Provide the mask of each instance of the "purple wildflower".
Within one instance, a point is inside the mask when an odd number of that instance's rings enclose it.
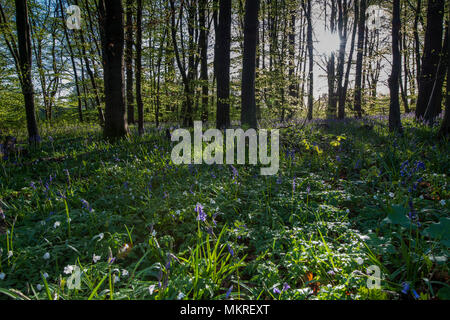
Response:
[[[93,210],[90,206],[88,202],[89,201],[84,200],[86,199],[81,199],[82,204],[82,208],[86,209],[87,211],[92,212]]]
[[[197,221],[201,221],[205,222],[207,217],[207,216],[203,209],[205,208],[199,203],[198,202],[195,208],[195,212],[199,215],[197,217]]]
[[[288,283],[284,283],[282,291],[286,291],[291,288]]]
[[[233,285],[231,285],[231,286],[227,291],[226,295],[226,299],[228,299],[229,298],[233,288]]]
[[[234,252],[231,246],[229,245],[227,245],[227,248],[231,256],[234,256]]]
[[[273,289],[273,293],[276,294],[281,294],[281,291],[276,287],[274,288]]]
[[[402,284],[402,286],[403,288],[401,292],[404,294],[407,294],[410,288],[410,287],[409,283],[405,282]]]

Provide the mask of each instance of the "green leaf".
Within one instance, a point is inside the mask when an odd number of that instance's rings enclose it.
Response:
[[[407,216],[409,210],[399,205],[393,205],[388,209],[388,213],[387,218],[383,219],[382,224],[388,224],[399,225],[403,227],[408,228],[415,225],[412,225],[410,220]]]
[[[438,239],[442,241],[440,242],[448,247],[449,247],[450,241],[450,218],[443,218],[438,222],[440,223],[433,223],[427,228],[423,231],[423,234],[431,238]]]
[[[448,287],[444,287],[440,289],[437,294],[438,298],[442,300],[450,300],[450,288]]]

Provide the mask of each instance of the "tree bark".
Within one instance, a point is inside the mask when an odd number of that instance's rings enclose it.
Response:
[[[83,117],[81,100],[81,96],[78,77],[78,73],[76,65],[75,58],[68,31],[66,26],[64,23],[64,34],[66,39],[67,45],[69,52],[72,65],[72,67],[74,74],[75,86],[77,97],[77,101],[79,118],[80,122],[83,122]],[[62,0],[59,0],[61,15],[64,22],[65,24],[65,18],[64,9],[63,5]]]
[[[217,101],[216,124],[217,128],[221,129],[230,127],[230,104],[229,100],[230,90],[230,56],[231,34],[231,18],[232,0],[219,0],[219,20],[217,30],[215,60],[215,64],[217,87]]]
[[[126,5],[126,41],[125,54],[126,76],[126,93],[127,111],[127,115],[128,123],[131,124],[135,123],[134,116],[134,106],[133,83],[133,4],[134,0],[127,0]]]
[[[365,37],[365,26],[366,18],[367,0],[361,0],[358,27],[358,36],[357,55],[356,70],[355,79],[354,108],[358,118],[362,118],[362,89],[361,91],[362,83],[362,78],[363,60]]]
[[[101,30],[103,63],[104,73],[105,101],[105,121],[104,134],[105,138],[113,139],[123,137],[128,134],[128,128],[124,92],[124,28],[122,0],[99,0],[99,15]]]
[[[307,48],[309,61],[308,82],[308,104],[307,119],[311,121],[313,117],[314,91],[314,73],[313,75],[314,67],[314,51],[313,34],[312,11],[312,5],[311,0],[302,0],[302,5],[305,15],[307,22]]]
[[[447,20],[445,31],[445,36],[441,54],[440,54],[437,72],[435,76],[435,80],[433,86],[432,92],[428,102],[427,108],[424,115],[424,119],[429,123],[433,123],[436,118],[442,111],[442,90],[446,74],[449,52],[449,45],[448,30],[449,26]]]
[[[446,70],[447,75],[446,94],[445,109],[444,118],[440,128],[439,135],[443,137],[446,136],[448,137],[450,134],[450,54],[448,54],[449,47],[450,45],[447,40]],[[450,10],[449,13],[447,23],[447,33],[446,35],[447,39],[450,37],[450,30],[449,26],[450,20]]]
[[[142,12],[143,8],[142,4],[142,0],[137,0],[137,9],[136,22],[137,26],[136,35],[136,59],[135,64],[136,72],[136,100],[138,115],[138,131],[139,135],[143,135],[144,131],[144,111],[142,97]]]
[[[256,0],[252,1],[246,1],[245,7],[244,30],[244,44],[243,61],[241,93],[241,125],[247,125],[252,128],[257,128],[256,106],[255,95],[255,81],[256,59],[256,47],[259,25],[258,16],[260,4],[260,0]]]
[[[425,38],[424,51],[419,86],[419,90],[416,111],[416,118],[419,119],[424,117],[431,97],[433,93],[433,89],[435,82],[435,77],[437,73],[442,49],[443,20],[444,10],[444,0],[429,0],[428,4],[427,23]],[[433,108],[438,108],[436,103],[431,106]],[[436,112],[432,112],[433,115]]]
[[[32,59],[31,40],[30,27],[28,15],[28,6],[25,0],[15,0],[16,12],[16,23],[18,39],[18,47],[20,74],[19,76],[21,80],[22,90],[24,98],[28,135],[30,144],[35,144],[39,142],[40,138],[37,125],[35,112],[34,97],[34,92],[31,73],[32,67]]]
[[[389,127],[390,131],[403,132],[402,128],[400,116],[399,89],[399,77],[401,70],[401,57],[400,53],[399,46],[401,23],[401,13],[400,0],[393,0],[392,38],[392,54],[393,58],[391,75],[389,79],[390,98],[389,121]]]
[[[207,122],[208,120],[209,87],[208,82],[208,42],[207,17],[207,8],[208,4],[207,0],[199,0],[199,21],[200,33],[199,37],[200,55],[201,62],[200,67],[200,79],[202,83],[202,94],[201,105],[202,103],[201,112],[201,118],[203,122]]]

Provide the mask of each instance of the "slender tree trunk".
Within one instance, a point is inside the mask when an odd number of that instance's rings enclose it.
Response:
[[[142,4],[142,0],[137,0],[137,9],[136,22],[137,26],[136,33],[136,59],[135,64],[136,72],[136,99],[138,115],[138,131],[139,135],[143,135],[144,131],[144,111],[142,97],[142,12],[143,8]]]
[[[295,51],[296,45],[295,41],[296,37],[295,27],[296,23],[296,14],[295,10],[291,10],[290,14],[289,37],[289,83],[290,81],[289,88],[290,103],[294,108],[297,106],[298,100],[297,102],[298,94],[297,87],[295,78]]]
[[[408,54],[409,56],[407,39],[406,24],[407,18],[406,3],[405,5],[405,9],[403,12],[403,17],[404,21],[402,31],[402,39],[401,44],[402,44],[403,66],[404,74],[402,78],[403,80],[403,84],[401,87],[401,93],[404,106],[405,110],[405,114],[410,112],[409,106],[408,95]]]
[[[337,75],[337,89],[336,93],[338,105],[338,118],[342,120],[345,116],[345,108],[346,100],[343,94],[343,82],[344,76],[345,58],[346,48],[348,33],[348,0],[338,0],[339,16],[339,23],[338,28],[340,41],[340,45],[338,58]]]
[[[82,56],[84,59],[84,64],[86,68],[86,71],[89,77],[93,91],[94,91],[94,97],[98,113],[99,121],[100,125],[104,127],[104,117],[103,110],[101,107],[101,103],[99,93],[99,89],[96,82],[95,77],[95,75],[91,68],[89,59],[86,51],[85,44],[85,39],[82,31],[79,34],[81,45],[81,50]],[[75,4],[78,5],[78,0],[75,0]],[[95,62],[93,62],[93,66],[95,66]]]
[[[328,60],[327,67],[328,90],[328,100],[327,113],[327,117],[332,119],[336,118],[337,108],[337,101],[335,93],[335,56],[333,52]]]
[[[359,15],[359,3],[358,1],[354,1],[354,24],[352,34],[350,49],[346,70],[344,81],[344,83],[341,96],[340,97],[340,104],[345,104],[347,100],[347,96],[349,81],[350,74],[352,63],[355,44],[356,35],[358,27]]]
[[[202,97],[201,101],[202,107],[201,114],[201,118],[203,122],[208,122],[208,107],[209,97],[208,74],[208,42],[207,17],[207,8],[208,4],[207,0],[201,0],[199,3],[199,20],[200,34],[199,38],[200,54],[201,63],[200,68],[200,79],[202,83]]]
[[[392,38],[392,52],[393,58],[391,75],[389,79],[390,98],[389,121],[389,127],[391,131],[403,132],[402,128],[400,116],[399,89],[399,77],[401,70],[401,57],[399,47],[400,36],[401,22],[401,13],[400,0],[393,0]]]
[[[414,24],[413,32],[414,34],[415,47],[416,69],[416,79],[418,85],[420,81],[421,63],[420,42],[418,26],[421,15],[422,5],[422,0],[417,0],[417,5],[415,13]]]
[[[365,28],[366,18],[367,0],[360,0],[360,9],[358,27],[358,38],[357,53],[356,72],[355,79],[354,108],[358,118],[362,118],[362,89],[361,91],[362,83],[363,55],[364,53],[365,34],[366,26]]]
[[[246,1],[245,7],[244,30],[244,44],[243,61],[241,93],[241,125],[247,125],[252,128],[257,128],[256,106],[255,97],[255,80],[256,58],[256,45],[259,32],[258,31],[259,25],[258,16],[260,4],[260,0],[256,0],[252,1]]]
[[[302,0],[302,5],[305,15],[307,22],[307,48],[309,61],[308,80],[308,104],[307,119],[312,121],[313,116],[314,94],[314,52],[313,33],[312,10],[312,5],[311,0]]]
[[[105,95],[105,121],[104,134],[105,138],[113,139],[123,137],[128,134],[128,130],[124,92],[124,33],[123,8],[121,0],[100,0],[99,7],[99,14],[101,31],[103,58]]]
[[[81,100],[81,96],[79,82],[77,69],[74,54],[69,35],[67,28],[64,23],[64,34],[66,39],[67,45],[69,52],[72,65],[72,68],[74,73],[75,87],[77,96],[77,100],[79,117],[80,122],[84,121],[83,120],[83,117]],[[65,12],[62,1],[63,0],[59,0],[61,15],[64,22],[66,20],[65,17],[64,11]]]
[[[134,116],[134,106],[133,83],[133,4],[134,0],[126,0],[126,41],[125,54],[126,76],[126,91],[127,113],[128,123],[131,124],[135,123]]]
[[[34,97],[34,92],[31,73],[32,67],[32,61],[31,38],[29,21],[28,16],[28,6],[26,0],[15,0],[16,14],[16,23],[18,39],[18,47],[20,75],[23,96],[24,96],[25,109],[26,113],[27,127],[30,144],[35,144],[39,142],[40,138],[37,125],[35,112]]]

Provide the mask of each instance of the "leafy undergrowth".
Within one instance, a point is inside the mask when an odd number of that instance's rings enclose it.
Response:
[[[450,289],[448,278],[450,235],[448,174],[450,165],[448,142],[434,139],[434,131],[405,120],[405,136],[396,136],[388,133],[385,122],[371,119],[364,122],[352,120],[316,122],[299,129],[300,125],[281,130],[280,170],[277,176],[261,176],[258,166],[220,165],[172,165],[170,158],[172,146],[163,131],[151,130],[141,138],[135,136],[112,145],[102,140],[100,128],[93,126],[59,128],[43,138],[41,147],[20,158],[11,158],[1,163],[0,201],[0,288],[3,298],[32,299],[448,299]],[[377,287],[377,269],[381,277],[381,287]]]

